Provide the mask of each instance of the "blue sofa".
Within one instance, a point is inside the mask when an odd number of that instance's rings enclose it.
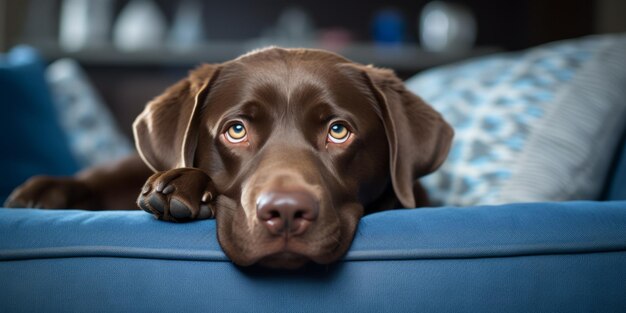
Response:
[[[615,154],[611,174],[605,185],[604,196],[596,201],[581,201],[546,203],[526,203],[492,206],[426,208],[389,211],[365,216],[360,223],[351,249],[341,261],[330,266],[312,266],[297,272],[276,272],[253,268],[238,268],[229,261],[221,250],[215,236],[215,221],[211,220],[182,224],[163,223],[140,211],[91,212],[72,210],[0,209],[0,312],[418,312],[626,312],[626,146],[623,139],[620,150]],[[3,180],[17,180],[7,167]],[[68,169],[50,171],[73,171],[72,166],[64,165]],[[28,140],[42,140],[36,136]]]
[[[0,294],[0,311],[5,312],[412,312],[625,312],[626,305],[626,201],[520,204],[463,208],[444,208],[389,211],[367,216],[362,220],[352,247],[344,259],[335,265],[293,273],[276,273],[236,268],[223,254],[215,239],[215,221],[174,224],[156,221],[143,212],[107,212],[16,210],[0,209],[0,281],[3,290]]]

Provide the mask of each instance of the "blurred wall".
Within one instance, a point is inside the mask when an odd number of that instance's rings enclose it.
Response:
[[[489,0],[446,0],[447,2],[464,4],[471,8],[477,18],[479,29],[477,43],[481,45],[495,45],[508,49],[520,49],[548,41],[574,37],[594,33],[626,31],[626,0],[509,0],[505,1]],[[353,32],[357,40],[371,40],[371,20],[376,10],[387,7],[395,7],[401,9],[407,21],[407,33],[409,41],[416,41],[418,29],[416,24],[421,8],[431,0],[404,1],[400,0],[341,0],[296,0],[287,2],[278,0],[236,0],[224,1],[209,0],[202,1],[205,29],[209,39],[228,39],[232,40],[247,39],[258,36],[263,30],[272,25],[285,7],[293,5],[305,9],[312,17],[317,27],[323,28],[337,26],[345,27]],[[0,0],[0,49],[5,50],[10,46],[20,41],[20,37],[26,32],[31,36],[36,35],[37,27],[24,28],[28,5],[33,3],[42,9],[42,14],[57,11],[61,0]],[[170,20],[179,1],[155,0]],[[53,23],[39,28],[41,32],[56,33],[59,26]],[[130,0],[114,0],[118,12]]]
[[[626,0],[444,0],[453,3],[462,3],[469,7],[475,15],[478,25],[477,46],[493,45],[505,50],[522,49],[546,42],[598,33],[626,31]],[[100,63],[86,61],[82,64],[96,87],[112,110],[126,134],[131,135],[131,122],[142,109],[145,103],[159,93],[167,86],[181,78],[192,65],[136,64],[115,61]],[[318,28],[341,26],[353,32],[355,40],[362,42],[371,41],[371,22],[376,10],[392,6],[400,9],[406,18],[408,41],[417,41],[417,19],[422,8],[429,0],[293,0],[288,5],[296,5],[307,11]],[[203,0],[204,26],[208,40],[245,40],[261,35],[264,29],[274,24],[277,18],[286,6],[286,2],[279,0]],[[58,34],[58,17],[61,0],[0,0],[0,51],[4,51],[28,38],[36,42],[55,42]],[[155,0],[171,24],[178,1]],[[130,0],[113,0],[118,13]],[[404,79],[416,71],[398,72]],[[33,7],[38,10],[27,10]]]
[[[595,23],[595,29],[597,33],[626,32],[626,0],[597,0],[596,2]]]
[[[6,51],[11,46],[20,41],[19,39],[28,1],[4,0],[0,0],[0,51]]]

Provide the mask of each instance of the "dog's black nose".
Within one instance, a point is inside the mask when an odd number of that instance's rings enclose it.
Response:
[[[303,234],[317,218],[319,214],[319,203],[313,195],[305,191],[269,191],[259,195],[257,202],[257,217],[267,228],[273,235],[282,235],[286,233],[290,235],[295,236]]]

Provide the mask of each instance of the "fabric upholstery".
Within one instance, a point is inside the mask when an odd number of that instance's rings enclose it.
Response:
[[[55,311],[122,311],[153,312],[157,311],[276,312],[298,311],[307,312],[367,311],[386,312],[451,312],[466,311],[499,312],[561,311],[574,312],[617,312],[626,309],[626,215],[626,201],[518,204],[512,205],[387,211],[367,216],[361,221],[354,243],[344,260],[329,267],[313,267],[301,272],[269,272],[256,269],[240,269],[231,264],[221,251],[215,237],[215,221],[205,221],[183,224],[161,222],[142,212],[45,211],[29,209],[0,209],[0,284],[4,287],[0,297],[0,312]]]
[[[0,55],[0,92],[1,98],[0,105],[3,112],[0,124],[0,131],[3,149],[4,153],[0,154],[0,170],[3,178],[0,182],[0,203],[3,203],[5,199],[12,190],[31,176],[39,174],[58,175],[72,175],[79,167],[69,149],[65,135],[59,125],[48,87],[44,78],[44,63],[33,49],[26,47],[16,47],[5,55]]]
[[[608,178],[605,184],[604,189],[605,198],[602,200],[626,200],[626,132],[622,137],[621,144],[621,148],[619,148],[614,156],[611,169],[610,170],[611,175]]]

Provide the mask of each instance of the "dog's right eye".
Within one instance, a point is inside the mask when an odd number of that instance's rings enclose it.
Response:
[[[340,123],[333,123],[329,129],[328,133],[327,142],[331,142],[334,143],[339,144],[343,143],[347,141],[351,133],[350,132],[346,126]]]
[[[225,134],[226,139],[230,142],[233,143],[238,143],[242,142],[247,139],[246,138],[247,136],[247,132],[245,126],[241,123],[235,123],[229,127]]]

